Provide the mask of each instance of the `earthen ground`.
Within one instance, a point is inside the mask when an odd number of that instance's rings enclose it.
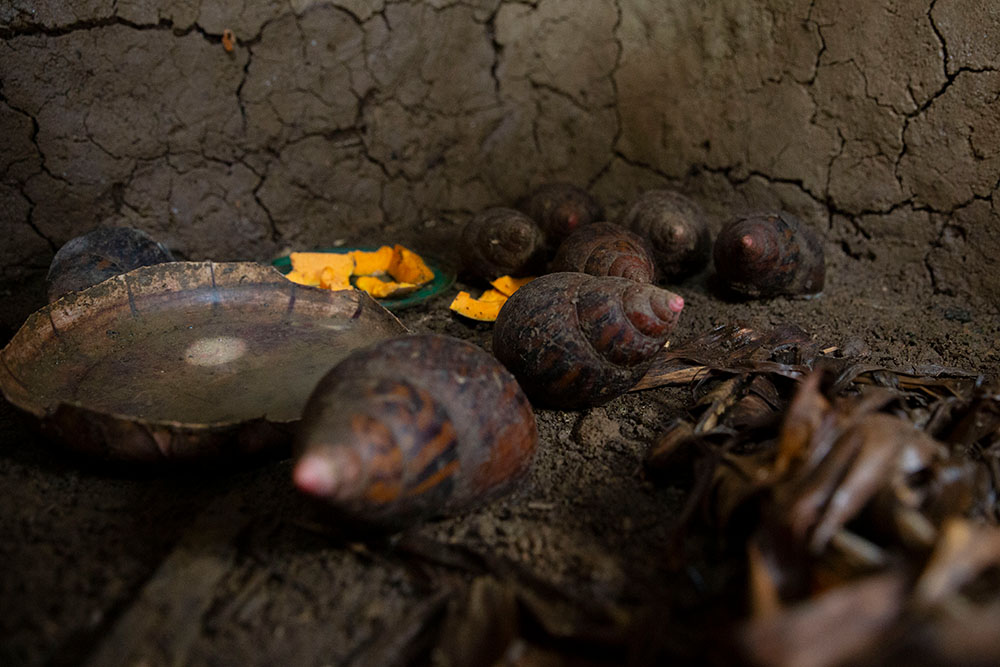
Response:
[[[991,0],[795,0],[692,2],[685,0],[300,0],[248,3],[237,12],[223,3],[13,0],[0,5],[0,330],[4,343],[44,300],[44,271],[59,245],[98,226],[133,225],[163,241],[180,259],[267,260],[291,248],[396,242],[448,257],[461,224],[484,206],[511,204],[540,182],[565,179],[592,189],[613,216],[640,190],[668,186],[685,191],[710,211],[714,227],[747,210],[784,208],[825,234],[828,285],[819,299],[731,303],[715,296],[708,273],[676,288],[688,301],[675,340],[736,320],[760,327],[793,321],[824,343],[840,346],[883,366],[949,365],[995,375],[999,372],[1000,134],[1000,17]],[[558,602],[569,596],[568,625],[604,618],[583,639],[558,626],[526,633],[552,655],[597,662],[726,661],[726,623],[742,614],[738,556],[719,550],[711,534],[696,537],[690,562],[666,562],[671,529],[685,497],[681,480],[653,484],[642,476],[642,456],[658,432],[690,403],[690,388],[669,388],[623,397],[601,408],[573,413],[538,410],[543,449],[530,476],[513,496],[471,514],[428,523],[393,539],[345,535],[315,517],[290,486],[287,459],[223,469],[138,472],[73,458],[38,438],[13,407],[0,402],[0,664],[383,664],[455,653],[454,631],[443,625],[471,596],[516,582]],[[445,332],[489,346],[489,326],[469,324],[448,313],[446,296],[400,315],[411,330]],[[627,638],[606,636],[608,605]],[[222,46],[226,29],[237,38],[231,53]]]
[[[0,597],[4,664],[99,664],[126,658],[189,664],[370,664],[377,649],[437,606],[463,605],[474,577],[486,575],[503,582],[545,582],[572,593],[580,610],[609,604],[624,611],[637,632],[629,650],[698,661],[720,650],[714,634],[740,613],[739,557],[714,550],[712,535],[697,536],[690,563],[668,562],[671,529],[684,498],[684,480],[651,483],[642,472],[643,455],[657,434],[690,404],[690,388],[665,388],[626,396],[583,412],[537,411],[543,448],[529,477],[514,495],[468,515],[429,522],[392,539],[341,533],[312,512],[291,486],[288,459],[208,470],[139,471],[80,460],[43,441],[8,403],[2,406],[4,445],[0,453],[2,559]],[[995,375],[1000,369],[1000,320],[958,299],[933,294],[921,270],[890,280],[883,264],[851,257],[828,244],[828,286],[816,299],[734,303],[720,298],[711,287],[710,271],[677,288],[688,302],[674,340],[684,340],[717,324],[740,321],[759,327],[794,321],[820,341],[867,355],[872,363],[892,367],[939,363]],[[400,314],[410,330],[446,333],[490,347],[490,325],[470,323],[448,312],[446,295]],[[516,565],[521,573],[476,571],[397,547],[411,539]],[[15,286],[17,310],[5,314],[6,335],[44,297],[38,283]],[[440,640],[440,624],[427,623],[431,636],[418,644],[425,659]],[[620,644],[593,658],[614,664],[629,657]],[[571,644],[543,641],[556,655],[577,657]]]

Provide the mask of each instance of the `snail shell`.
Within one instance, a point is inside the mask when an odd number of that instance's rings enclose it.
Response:
[[[516,291],[503,306],[494,326],[493,352],[514,374],[531,399],[537,403],[557,408],[570,409],[601,405],[627,391],[643,376],[656,353],[662,348],[684,305],[684,299],[668,290],[618,277],[600,277],[574,272],[562,272],[542,276]]]
[[[724,227],[717,238],[714,247],[714,260],[717,274],[723,285],[730,290],[743,296],[764,298],[782,295],[813,295],[823,291],[825,268],[823,246],[818,234],[786,211],[752,215],[735,220]]]
[[[545,235],[550,246],[555,247],[578,228],[604,219],[603,212],[598,202],[585,190],[569,183],[556,182],[543,185],[534,189],[517,207],[538,223]]]
[[[49,302],[54,301],[68,292],[82,290],[112,277],[139,267],[173,261],[173,257],[167,249],[146,233],[136,228],[123,227],[97,229],[72,239],[61,247],[52,260],[47,277]]]
[[[596,222],[579,229],[562,242],[550,266],[553,272],[581,272],[597,276],[616,276],[647,283],[653,282],[655,275],[655,264],[651,250],[643,238],[618,225],[608,222]]]
[[[298,455],[293,474],[295,485],[303,492],[327,502],[347,518],[396,527],[435,515],[462,511],[492,499],[509,490],[531,465],[538,441],[536,423],[529,402],[511,374],[489,354],[471,343],[443,335],[415,335],[392,338],[355,352],[340,362],[319,382],[306,405],[297,437]]]
[[[463,229],[461,235],[461,245],[463,249],[463,259],[468,272],[488,281],[504,275],[524,275],[537,269],[544,255],[545,242],[543,232],[533,220],[518,210],[498,207],[484,210],[472,218]]]
[[[639,196],[622,215],[620,225],[649,240],[659,271],[665,279],[679,279],[696,273],[707,265],[711,248],[711,243],[708,225],[702,210],[695,202],[677,192],[662,189],[647,191]]]

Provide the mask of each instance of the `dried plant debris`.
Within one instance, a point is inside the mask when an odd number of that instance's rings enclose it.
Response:
[[[1000,660],[1000,640],[994,631],[1000,618],[1000,507],[1000,393],[976,373],[939,367],[892,370],[829,354],[836,348],[819,349],[802,330],[783,326],[766,333],[732,325],[722,327],[662,354],[647,377],[647,386],[696,381],[696,399],[686,419],[676,420],[654,444],[647,459],[647,470],[692,488],[681,526],[706,519],[733,549],[745,551],[749,617],[738,637],[747,658],[757,664],[823,666],[911,661],[921,664],[997,664]]]
[[[636,391],[706,379],[712,373],[738,374],[743,373],[767,373],[798,379],[810,371],[813,362],[821,351],[806,332],[792,324],[781,325],[769,331],[759,331],[741,324],[719,326],[685,343],[668,348],[658,355],[645,375],[630,391]]]

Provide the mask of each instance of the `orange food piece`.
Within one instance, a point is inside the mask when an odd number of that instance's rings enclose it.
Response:
[[[465,317],[476,320],[491,322],[495,321],[502,307],[506,301],[506,296],[501,300],[495,298],[475,299],[467,292],[461,290],[450,305],[450,309]]]
[[[297,270],[293,270],[284,276],[293,282],[304,285],[311,286],[320,286],[319,276],[313,274],[305,274]]]
[[[319,287],[326,289],[336,291],[354,289],[350,283],[351,272],[344,273],[346,264],[342,264],[338,266],[328,266],[323,269],[319,278]]]
[[[393,249],[393,255],[388,268],[389,275],[395,280],[402,283],[411,283],[419,285],[432,281],[434,274],[419,255],[401,245],[397,244]]]
[[[285,277],[296,283],[311,286],[317,286],[325,289],[336,290],[352,289],[350,280],[354,267],[354,259],[346,254],[311,252],[294,252],[290,254],[292,269]]]
[[[375,298],[391,298],[404,296],[416,290],[420,286],[412,283],[390,281],[386,281],[374,276],[359,276],[355,282],[357,288],[363,290]]]
[[[486,290],[477,300],[484,302],[498,302],[502,303],[506,301],[509,296],[495,289]]]
[[[400,245],[393,246],[383,246],[373,251],[356,250],[344,253],[314,252],[293,252],[289,255],[293,270],[285,276],[289,279],[300,284],[315,286],[333,290],[352,289],[350,278],[357,275],[355,286],[376,298],[387,298],[400,297],[415,291],[420,285],[433,279],[434,274],[419,255]],[[385,274],[391,276],[392,280],[383,280]]]
[[[513,278],[509,276],[503,276],[491,282],[495,289],[488,289],[476,300],[470,294],[461,290],[450,305],[450,309],[466,317],[480,321],[495,321],[504,303],[517,289],[534,279],[533,277],[523,278]]]
[[[491,284],[496,290],[507,296],[511,296],[516,290],[535,279],[533,277],[515,278],[508,275],[504,275],[492,281]]]
[[[293,270],[298,272],[304,276],[314,276],[318,280],[325,268],[331,267],[336,275],[345,275],[349,277],[354,272],[354,259],[347,253],[301,252],[291,252],[290,259]]]
[[[354,275],[370,275],[378,273],[388,273],[394,254],[394,249],[390,246],[382,246],[374,251],[353,250],[349,254],[353,257],[355,264]]]

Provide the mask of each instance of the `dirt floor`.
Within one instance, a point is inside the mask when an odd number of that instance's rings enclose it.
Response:
[[[0,483],[5,495],[0,507],[0,664],[232,664],[379,665],[433,662],[437,664],[650,664],[670,658],[678,663],[732,664],[731,624],[745,614],[741,558],[719,547],[711,534],[691,536],[682,561],[668,558],[676,515],[685,497],[684,480],[647,480],[641,462],[655,436],[690,405],[691,389],[682,387],[637,392],[584,412],[537,411],[542,447],[530,475],[513,495],[468,515],[432,521],[396,535],[346,533],[330,523],[291,488],[289,459],[217,469],[139,470],[96,464],[67,454],[39,438],[19,412],[5,402],[0,407]],[[840,346],[889,368],[941,363],[996,376],[1000,368],[1000,317],[935,292],[922,265],[897,264],[883,252],[878,262],[854,258],[830,244],[826,291],[817,299],[731,303],[714,294],[708,271],[677,288],[688,302],[673,340],[681,342],[718,324],[740,321],[760,328],[787,321],[800,325],[821,343]],[[490,347],[491,325],[467,323],[446,310],[450,292],[399,316],[411,330],[446,333]],[[7,286],[3,319],[5,342],[29,312],[43,304],[43,285],[40,280]]]
[[[828,279],[822,297],[737,303],[718,297],[709,270],[675,288],[687,303],[672,341],[679,344],[720,324],[741,322],[758,329],[794,322],[820,343],[882,367],[951,366],[1000,377],[1000,142],[999,13],[991,0],[691,2],[683,0],[273,0],[257,3],[14,0],[0,4],[0,338],[4,344],[45,300],[44,272],[58,247],[95,227],[132,226],[149,233],[183,260],[267,260],[289,249],[401,242],[450,260],[459,226],[487,206],[510,205],[540,183],[561,180],[588,187],[612,220],[642,190],[671,186],[703,205],[715,226],[748,210],[784,209],[825,233]],[[352,533],[330,522],[292,488],[290,459],[199,469],[142,470],[87,461],[43,440],[17,409],[0,400],[0,664],[254,665],[737,664],[732,632],[747,614],[745,554],[703,529],[677,548],[678,514],[688,498],[689,478],[651,479],[642,464],[651,445],[671,421],[690,409],[696,389],[684,385],[635,393],[585,412],[537,411],[542,447],[530,475],[511,496],[468,515],[435,520],[396,535]],[[410,330],[449,333],[489,348],[491,325],[464,322],[446,309],[461,282],[436,300],[398,314]]]

